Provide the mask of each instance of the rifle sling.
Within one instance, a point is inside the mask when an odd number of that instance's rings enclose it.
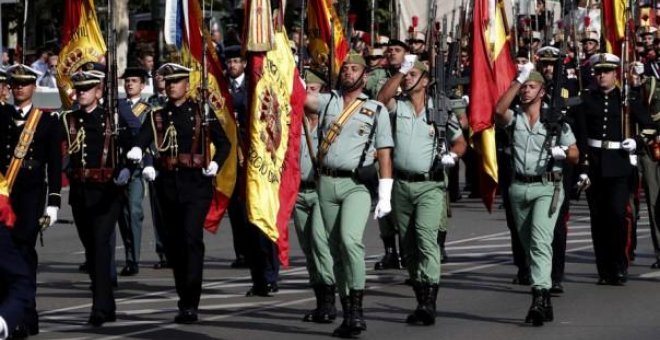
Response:
[[[346,107],[344,109],[340,116],[332,123],[330,130],[327,135],[322,141],[319,150],[318,156],[320,161],[326,154],[329,148],[339,135],[343,127],[349,119],[353,112],[360,108],[367,101],[361,98],[357,98]]]

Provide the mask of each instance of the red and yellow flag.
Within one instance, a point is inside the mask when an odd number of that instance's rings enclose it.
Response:
[[[16,218],[9,200],[9,196],[8,183],[4,176],[0,171],[0,223],[4,224],[6,227],[10,228],[14,225]]]
[[[62,30],[62,48],[59,54],[59,62],[57,66],[56,78],[63,108],[68,110],[72,106],[75,96],[70,76],[83,64],[91,61],[96,62],[100,61],[105,55],[107,49],[101,32],[96,14],[93,0],[70,0],[65,2],[65,15]]]
[[[206,61],[208,88],[208,103],[222,127],[231,144],[230,153],[215,178],[215,188],[213,200],[204,224],[205,230],[215,233],[224,214],[229,204],[229,200],[234,190],[237,176],[237,128],[231,104],[231,99],[226,81],[223,75],[222,65],[216,53],[209,35],[203,25],[202,9],[198,0],[168,0],[173,2],[172,7],[168,4],[174,13],[170,13],[175,21],[167,25],[175,30],[181,44],[180,52],[183,65],[191,68],[190,79],[191,88],[189,94],[191,98],[200,99],[200,90],[203,85],[203,71],[204,49],[206,53]],[[177,18],[186,18],[178,21]]]
[[[274,41],[262,43],[274,47],[266,52],[247,48],[248,56],[247,72],[249,89],[248,126],[248,145],[246,171],[246,206],[249,221],[263,231],[268,238],[277,244],[280,262],[288,267],[288,224],[296,199],[300,182],[299,156],[300,138],[304,102],[306,97],[306,92],[298,73],[285,30],[275,32]],[[245,20],[269,32],[272,22],[263,17],[259,19],[249,16]],[[251,13],[252,6],[261,6],[270,8],[270,0],[252,0],[246,3],[246,13]],[[252,30],[247,31],[247,41],[254,39]]]
[[[602,1],[602,31],[605,42],[606,51],[621,57],[621,45],[622,41],[625,37],[626,9],[627,0],[611,0],[607,1]]]
[[[480,189],[482,198],[488,210],[491,210],[498,181],[498,167],[496,155],[494,120],[493,116],[497,100],[505,92],[515,75],[515,68],[510,53],[509,38],[504,22],[505,14],[502,1],[474,0],[473,25],[472,60],[469,120],[472,136],[472,142],[479,157]],[[488,13],[494,13],[495,17],[491,18]]]
[[[349,51],[349,44],[345,37],[341,21],[332,4],[332,0],[309,1],[307,13],[308,21],[308,34],[309,40],[308,49],[313,60],[318,65],[327,65],[330,54],[330,47],[327,42],[332,42],[334,46],[333,56],[334,62],[332,75],[336,77],[343,62]]]

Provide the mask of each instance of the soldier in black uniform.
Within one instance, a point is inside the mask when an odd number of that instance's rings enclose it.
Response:
[[[241,55],[241,47],[237,45],[225,47],[225,61],[226,65],[227,81],[229,85],[229,91],[232,97],[232,105],[239,129],[239,138],[243,141],[247,141],[247,118],[246,114],[248,102],[247,89],[247,78],[244,71],[246,66],[246,61]],[[247,236],[248,220],[244,197],[241,197],[242,190],[238,190],[244,181],[243,172],[239,168],[236,188],[233,193],[228,208],[228,213],[230,220],[232,231],[234,250],[236,258],[231,265],[232,268],[243,268],[247,267],[246,256],[247,258]],[[238,166],[241,167],[244,163],[242,155],[239,159]],[[243,154],[243,149],[239,153]]]
[[[176,288],[179,298],[178,307],[180,312],[173,320],[177,323],[195,323],[198,319],[197,311],[201,295],[204,253],[203,232],[203,224],[211,203],[213,192],[213,179],[229,154],[231,145],[218,121],[214,119],[204,123],[205,118],[199,108],[199,104],[188,97],[190,69],[176,64],[168,63],[158,69],[156,73],[164,77],[169,100],[163,109],[150,114],[142,128],[134,146],[127,155],[129,160],[138,161],[142,159],[142,150],[155,143],[159,155],[155,162],[156,168],[159,172],[155,179],[155,184],[166,230],[164,237],[169,261],[173,268]],[[214,144],[216,151],[211,160],[209,153],[209,140]]]
[[[624,285],[627,279],[628,258],[626,251],[628,232],[625,219],[625,211],[631,194],[630,177],[635,169],[635,160],[632,156],[641,142],[625,137],[622,127],[622,103],[624,94],[616,84],[616,75],[621,60],[614,55],[606,53],[592,55],[590,62],[594,70],[597,89],[584,91],[581,96],[582,103],[572,109],[576,122],[577,137],[580,148],[581,161],[580,180],[591,180],[592,186],[586,191],[591,215],[591,230],[599,277],[598,284]],[[639,124],[642,129],[652,126],[650,117],[642,102],[638,89],[631,89],[629,97],[631,121]]]
[[[60,205],[62,155],[60,145],[54,141],[59,140],[58,117],[56,113],[46,113],[41,111],[32,104],[32,96],[36,88],[36,80],[40,72],[21,64],[8,67],[7,72],[15,106],[3,105],[0,111],[0,138],[2,138],[1,156],[2,172],[6,174],[15,171],[16,177],[11,193],[11,203],[17,218],[15,227],[12,231],[12,237],[17,249],[27,264],[32,279],[35,284],[38,258],[35,248],[38,235],[41,228],[40,219],[46,214],[50,218],[49,225],[55,222]],[[25,337],[39,333],[38,316],[34,302],[27,311],[24,319],[14,333],[16,337]],[[46,210],[44,215],[44,208],[47,204]],[[36,288],[32,293],[36,295]]]
[[[101,83],[105,76],[100,70],[104,66],[91,64],[73,75],[72,79],[79,106],[78,110],[64,113],[61,118],[64,128],[70,161],[66,170],[70,181],[69,202],[80,238],[84,245],[86,262],[92,283],[93,298],[91,315],[88,322],[96,327],[116,320],[111,268],[113,261],[114,248],[113,243],[115,225],[119,217],[121,188],[126,185],[130,177],[130,170],[124,167],[123,157],[118,155],[120,145],[126,145],[128,136],[122,132],[125,128],[117,129],[120,133],[119,138],[115,138],[113,118],[99,104],[99,100],[102,96]]]

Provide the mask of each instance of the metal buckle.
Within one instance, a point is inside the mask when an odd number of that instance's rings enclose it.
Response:
[[[610,141],[605,140],[601,142],[601,148],[605,149],[609,149],[610,143]]]

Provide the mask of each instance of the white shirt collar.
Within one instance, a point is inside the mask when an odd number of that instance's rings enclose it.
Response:
[[[33,104],[31,104],[23,108],[16,106],[15,107],[16,110],[21,112],[21,116],[25,118],[30,111],[32,110]]]
[[[238,87],[242,86],[243,83],[245,78],[245,73],[243,73],[238,77],[231,79],[236,82],[236,87]]]

